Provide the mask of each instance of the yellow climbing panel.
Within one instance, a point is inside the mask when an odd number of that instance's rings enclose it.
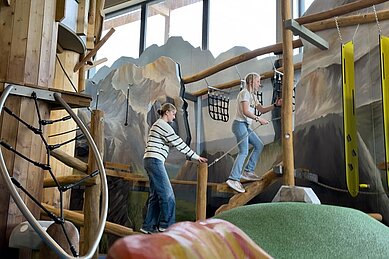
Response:
[[[358,195],[359,187],[358,152],[358,147],[356,123],[355,91],[354,72],[354,46],[352,40],[342,45],[342,72],[343,94],[343,112],[345,159],[345,167],[347,186],[348,190],[352,197],[356,197]]]
[[[380,36],[380,54],[381,76],[382,98],[383,115],[384,131],[385,156],[385,168],[387,175],[387,182],[389,187],[389,170],[387,164],[389,161],[389,103],[389,47],[389,38],[384,36]]]

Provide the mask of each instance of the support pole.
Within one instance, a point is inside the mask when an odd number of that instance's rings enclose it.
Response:
[[[83,254],[87,252],[91,246],[90,242],[94,240],[97,234],[97,226],[100,221],[100,203],[101,189],[100,178],[96,178],[97,184],[86,188],[85,190],[84,207],[84,214],[85,220],[84,225],[83,240],[81,241]],[[102,158],[104,153],[104,125],[103,112],[99,110],[93,110],[91,118],[91,133]],[[96,163],[95,159],[91,151],[88,159],[88,174],[98,169]],[[92,258],[98,258],[97,250]]]
[[[292,31],[285,28],[285,21],[286,21],[292,18],[292,11],[291,0],[282,0],[282,5],[283,49],[284,73],[283,81],[282,98],[283,98],[282,113],[282,135],[283,161],[284,183],[289,186],[295,186],[294,173],[294,164],[293,141],[293,121],[292,117],[293,105],[294,70],[293,59],[293,45],[292,47],[293,36]]]
[[[196,206],[196,220],[202,220],[206,219],[206,213],[207,195],[207,191],[208,171],[208,164],[206,163],[200,163],[198,167],[197,185]]]

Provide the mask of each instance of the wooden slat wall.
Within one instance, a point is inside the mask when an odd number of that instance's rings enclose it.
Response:
[[[27,41],[28,41],[26,53],[25,72],[25,81],[26,85],[31,85],[35,86],[38,85],[38,72],[40,60],[41,37],[43,28],[43,18],[44,4],[44,0],[35,0],[35,4],[31,6],[30,11],[30,21],[28,31],[27,30],[28,36]]]
[[[19,156],[15,156],[13,168],[11,172],[13,172],[13,177],[19,181],[37,200],[41,200],[43,191],[43,170],[35,166]],[[14,147],[19,152],[25,155],[34,161],[45,163],[46,159],[46,150],[39,136],[30,131],[23,125],[19,123],[17,128],[18,138]],[[29,124],[38,127],[38,118],[33,99],[27,99],[23,98],[20,103],[20,109],[19,116]],[[6,233],[7,240],[8,239],[14,227],[25,219],[12,199],[10,199],[9,206]],[[40,208],[28,197],[24,193],[19,192],[24,202],[35,217],[39,219],[40,213]],[[48,106],[42,102],[39,105],[39,109],[42,119],[49,119]],[[16,121],[13,117],[9,122]],[[24,251],[24,255],[28,254],[28,251]]]
[[[38,85],[46,87],[53,85],[55,62],[56,57],[55,56],[57,41],[57,23],[54,23],[55,7],[55,1],[51,0],[45,0],[44,9],[43,26],[41,48],[40,53],[39,76]]]
[[[58,55],[59,59],[76,88],[77,90],[78,78],[78,73],[74,73],[73,70],[74,64],[78,62],[79,58],[79,54],[71,51],[65,51]],[[54,88],[74,92],[74,90],[62,69],[58,61],[56,61],[54,83]],[[47,135],[51,135],[75,129],[76,125],[72,119],[67,121],[53,124],[48,126],[49,134]],[[73,174],[73,169],[65,165],[54,158],[50,158],[50,162],[53,172],[56,176],[67,176]],[[44,190],[43,201],[46,203],[55,206],[59,206],[59,192],[54,188],[47,188]],[[64,135],[53,137],[48,139],[49,144],[53,144],[62,143],[73,138],[77,135],[75,131]],[[74,157],[75,141],[61,147],[60,150]],[[63,110],[54,110],[50,112],[50,117],[52,120],[62,118],[69,114]],[[64,208],[69,208],[70,198],[70,191],[64,193]],[[45,177],[51,177],[47,172]]]
[[[13,28],[12,33],[10,53],[8,58],[9,60],[9,64],[7,70],[7,81],[16,83],[20,84],[24,84],[24,70],[26,59],[26,51],[28,35],[29,15],[30,5],[25,1],[15,1],[12,28]]]
[[[8,66],[9,60],[9,56],[11,47],[12,29],[13,20],[14,16],[12,14],[15,7],[15,1],[11,1],[11,6],[5,6],[3,2],[4,1],[0,1],[0,29],[1,33],[0,42],[0,61],[1,59],[0,66],[0,82],[5,82],[7,75]]]
[[[5,5],[3,1],[0,1],[0,29],[1,33],[0,42],[0,82],[47,87],[52,85],[54,74],[54,64],[53,53],[55,53],[57,38],[57,25],[54,21],[55,7],[55,1],[51,0],[16,0],[11,2],[10,6]]]
[[[0,1],[0,90],[4,89],[4,83],[12,83],[33,86],[48,87],[53,85],[56,46],[57,38],[57,25],[54,21],[55,9],[55,0],[12,0],[8,6],[5,1]],[[5,141],[17,150],[33,160],[46,163],[46,150],[44,144],[39,137],[33,133],[15,119],[4,113],[0,119],[0,124],[8,126],[0,128],[0,139]],[[41,200],[43,192],[43,171],[11,152],[3,149],[3,153],[8,169],[33,196]],[[25,220],[8,193],[2,180],[0,183],[0,222],[0,250],[8,248],[8,238],[14,226]],[[30,98],[10,96],[6,104],[15,114],[36,127],[39,126],[34,101]],[[21,197],[25,198],[25,203],[38,219],[41,211],[26,195],[21,193]],[[43,101],[38,103],[42,118],[49,119],[49,105]]]
[[[0,181],[0,189],[1,193],[0,198],[0,249],[3,250],[8,246],[8,239],[6,234],[8,214],[8,207],[10,200],[10,195],[6,187],[4,181]],[[18,134],[18,125],[17,121],[7,114],[3,114],[1,117],[1,126],[5,125],[6,123],[7,127],[0,127],[1,139],[14,147],[16,144],[16,140],[15,135]],[[7,150],[3,150],[3,156],[6,163],[7,168],[9,172],[13,171],[15,157],[15,153],[11,152]],[[21,98],[19,97],[10,98],[5,105],[15,113],[18,114],[20,113],[20,106]]]

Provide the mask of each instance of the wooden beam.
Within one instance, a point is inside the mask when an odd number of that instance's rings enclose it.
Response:
[[[85,217],[84,229],[83,236],[83,242],[80,247],[84,255],[88,252],[92,245],[92,241],[97,234],[97,226],[100,221],[100,203],[101,189],[100,178],[97,178],[97,184],[86,188],[84,194],[84,205],[83,209]],[[104,151],[104,113],[99,110],[93,110],[91,116],[91,134],[100,154],[101,157],[103,157]],[[89,152],[88,163],[88,174],[90,174],[97,169],[97,161],[92,152]],[[98,251],[95,251],[94,256],[97,258]]]
[[[376,20],[374,12],[373,12],[365,14],[353,15],[345,17],[339,17],[337,20],[339,27],[344,27],[356,25],[361,24],[371,23],[375,23],[377,21]],[[329,29],[336,28],[336,24],[333,18],[329,19],[328,19],[316,22],[310,23],[304,26],[312,31],[319,31]],[[379,21],[388,20],[389,18],[389,10],[380,10],[382,11],[377,11],[377,17]]]
[[[266,188],[275,182],[280,176],[272,171],[274,170],[270,170],[262,176],[260,180],[250,183],[246,186],[246,192],[244,193],[238,193],[236,194],[230,199],[228,204],[225,204],[220,207],[216,210],[215,215],[216,215],[224,211],[244,205],[259,194],[263,192]]]
[[[95,39],[95,43],[99,42],[102,34],[103,28],[104,19],[105,15],[104,14],[104,10],[105,0],[97,0],[96,7],[95,27],[94,30]]]
[[[159,14],[163,16],[168,17],[170,16],[170,8],[167,7],[164,2],[160,2],[162,3],[158,3],[156,4],[150,5],[150,9],[154,10],[156,14]]]
[[[293,99],[294,77],[293,52],[293,35],[291,31],[285,28],[285,24],[283,24],[283,59],[284,73],[282,85],[282,97],[283,101],[281,109],[281,114],[282,120],[281,124],[282,128],[282,133],[281,137],[282,141],[282,157],[284,173],[284,184],[291,186],[295,186],[294,171],[294,163],[293,140]],[[282,9],[282,20],[285,21],[292,18],[292,8],[290,0],[282,0],[281,11]]]
[[[62,186],[72,184],[77,182],[81,180],[87,176],[85,175],[70,175],[66,176],[57,176],[56,178],[58,183]],[[43,186],[44,188],[48,188],[57,187],[56,182],[51,178],[45,178],[44,181]],[[94,177],[87,180],[83,183],[81,184],[84,186],[89,186],[96,185],[96,177]]]
[[[92,100],[92,97],[86,94],[64,91],[53,88],[49,88],[49,90],[55,92],[60,93],[62,98],[68,103],[70,107],[75,108],[81,108],[90,107],[90,104]],[[54,109],[63,109],[63,107],[54,102],[51,103],[51,108]]]
[[[58,149],[51,151],[51,155],[68,166],[73,168],[77,170],[86,174],[88,167],[87,163],[84,162],[72,156],[71,156],[65,152]]]
[[[81,36],[85,36],[87,35],[88,25],[88,16],[89,4],[89,0],[80,0],[78,6],[78,11],[76,29],[76,34]]]
[[[208,164],[206,163],[201,163],[198,165],[197,172],[197,183],[196,204],[196,220],[205,220],[206,218],[207,193],[208,170]]]
[[[182,78],[184,84],[192,83],[203,79],[225,69],[241,63],[252,59],[258,56],[274,52],[279,53],[277,52],[282,52],[282,43],[276,43],[276,44],[253,50],[232,58],[214,66],[200,72],[194,75]],[[302,43],[300,39],[296,39],[298,40],[293,41],[293,48],[297,48],[302,46]]]
[[[95,29],[96,9],[96,0],[89,0],[88,20],[88,27],[86,39],[86,48],[89,49],[94,49],[95,47],[94,43],[95,41]]]
[[[92,64],[90,65],[85,66],[85,70],[88,70],[101,64],[106,62],[107,61],[109,60],[107,58],[103,58],[101,59],[100,59],[96,61],[92,61]]]
[[[124,227],[120,225],[110,222],[107,221],[105,227],[104,232],[107,233],[115,235],[119,237],[123,237],[128,235],[137,234],[138,234],[138,232],[134,232],[131,228]],[[84,226],[84,216],[83,214],[68,210],[64,209],[63,211],[65,219],[70,221],[74,223],[76,225],[80,227]],[[41,204],[49,211],[57,215],[60,215],[60,211],[59,208],[54,208],[56,207],[43,203]],[[43,214],[41,215],[45,215],[47,214]]]
[[[80,68],[80,67],[84,66],[87,61],[91,59],[104,44],[115,31],[114,27],[113,29],[112,27],[109,32],[103,37],[101,41],[100,41],[96,44],[94,49],[89,52],[81,61],[76,64],[73,70],[75,72],[77,72]]]
[[[389,1],[387,0],[361,0],[357,1],[340,6],[333,9],[327,10],[322,12],[304,16],[301,17],[296,19],[296,20],[300,25],[319,21],[331,18],[349,13],[372,6],[378,4]]]
[[[240,85],[241,81],[242,80],[237,79],[223,84],[216,85],[211,87],[214,88],[222,90],[227,89]],[[197,97],[200,96],[207,94],[208,90],[208,88],[204,88],[204,89],[199,90],[192,93],[190,94]],[[270,71],[268,71],[261,74],[261,78],[262,80],[270,78],[274,76],[274,70]],[[302,63],[300,62],[295,64],[294,65],[294,70],[300,70],[302,66]],[[279,68],[276,70],[283,73],[283,67]]]
[[[121,171],[129,172],[131,171],[130,169],[130,165],[126,164],[115,163],[106,161],[104,163],[104,167],[108,169],[116,170]]]

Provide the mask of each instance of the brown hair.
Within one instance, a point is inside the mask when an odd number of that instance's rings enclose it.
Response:
[[[158,114],[161,116],[162,116],[168,111],[175,111],[177,110],[175,106],[173,104],[169,103],[166,103],[162,105],[160,109],[157,110]]]

